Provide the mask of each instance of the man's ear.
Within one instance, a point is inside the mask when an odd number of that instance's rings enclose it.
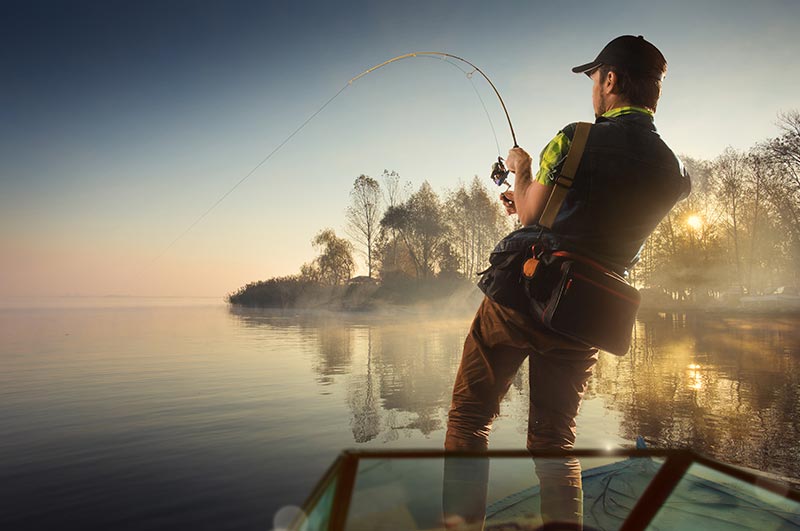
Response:
[[[618,83],[619,79],[617,73],[612,70],[609,70],[606,75],[603,83],[607,93],[613,93],[617,92]]]

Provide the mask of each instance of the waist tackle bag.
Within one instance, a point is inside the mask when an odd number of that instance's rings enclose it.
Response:
[[[641,300],[639,292],[616,273],[589,259],[573,253],[562,251],[539,253],[539,261],[532,276],[525,275],[530,304],[530,310],[547,328],[592,347],[596,347],[616,355],[625,355],[629,348],[636,316]]]
[[[532,255],[532,248],[538,236],[538,229],[522,228],[512,232],[498,243],[490,255],[489,259],[490,267],[478,273],[481,277],[478,283],[479,289],[492,300],[500,304],[524,313],[530,313],[530,301],[525,289],[522,271],[525,260]]]

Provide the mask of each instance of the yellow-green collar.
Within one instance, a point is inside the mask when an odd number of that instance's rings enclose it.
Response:
[[[602,117],[610,118],[633,113],[638,112],[646,114],[652,117],[654,116],[654,113],[647,109],[642,107],[634,106],[623,106],[614,108],[602,114]]]

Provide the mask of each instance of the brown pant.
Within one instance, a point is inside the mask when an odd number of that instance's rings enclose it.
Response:
[[[575,441],[575,420],[586,385],[598,356],[597,350],[550,331],[530,316],[498,304],[486,296],[477,312],[465,342],[461,363],[455,381],[445,440],[445,450],[487,450],[492,421],[499,413],[500,402],[507,392],[516,373],[525,358],[530,355],[530,404],[527,443],[527,449],[571,449]]]
[[[598,356],[598,351],[550,331],[532,317],[500,305],[484,297],[465,341],[461,363],[455,381],[445,440],[445,450],[487,450],[492,421],[499,413],[499,406],[522,362],[530,354],[530,404],[527,443],[528,450],[547,449],[571,449],[575,441],[575,420],[586,385]],[[536,471],[540,481],[540,496],[542,518],[546,528],[582,529],[582,498],[581,465],[575,457],[560,459],[534,459]],[[447,457],[444,466],[443,499],[443,521],[448,528],[453,516],[483,529],[490,462],[486,459],[465,459]]]

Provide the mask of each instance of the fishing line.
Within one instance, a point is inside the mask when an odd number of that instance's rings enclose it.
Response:
[[[466,78],[467,77],[474,91],[480,102],[489,122],[496,145],[498,156],[500,156],[501,152],[499,143],[495,129],[489,113],[483,99],[480,94],[472,79],[472,74],[475,72],[473,71],[466,74]],[[449,64],[453,64],[453,66],[458,66],[448,61],[445,61]]]
[[[475,91],[488,118],[494,136],[498,151],[498,163],[502,165],[502,160],[499,156],[500,150],[495,129],[485,104],[472,79],[474,72],[479,73],[490,85],[499,99],[506,117],[514,144],[514,147],[518,147],[514,130],[505,104],[496,87],[486,74],[472,63],[460,57],[445,52],[424,51],[405,54],[390,59],[372,67],[352,78],[335,94],[311,115],[253,168],[209,207],[182,232],[167,245],[163,251],[152,260],[142,273],[162,257],[227,197],[251,176],[276,153],[351,85],[359,79],[393,62],[415,57],[428,57],[439,56],[446,62],[456,67],[464,73]],[[447,60],[449,58],[454,59],[470,66],[473,70],[468,72],[457,65]],[[493,168],[493,179],[496,171]]]
[[[499,157],[501,153],[498,139],[494,125],[484,101],[473,80],[473,75],[476,70],[469,71],[465,70],[455,63],[449,61],[446,56],[441,59],[441,60],[462,72],[470,83],[483,109],[489,123],[496,146],[498,155]],[[421,58],[429,58],[434,59],[434,57],[422,55]]]
[[[315,117],[340,95],[349,85],[345,85],[332,97],[328,100],[296,129],[254,167],[242,178],[205,211],[186,229],[178,236],[170,242],[167,246],[151,263],[151,265],[165,255],[170,248],[201,221],[217,206],[266,162],[298,133]]]

